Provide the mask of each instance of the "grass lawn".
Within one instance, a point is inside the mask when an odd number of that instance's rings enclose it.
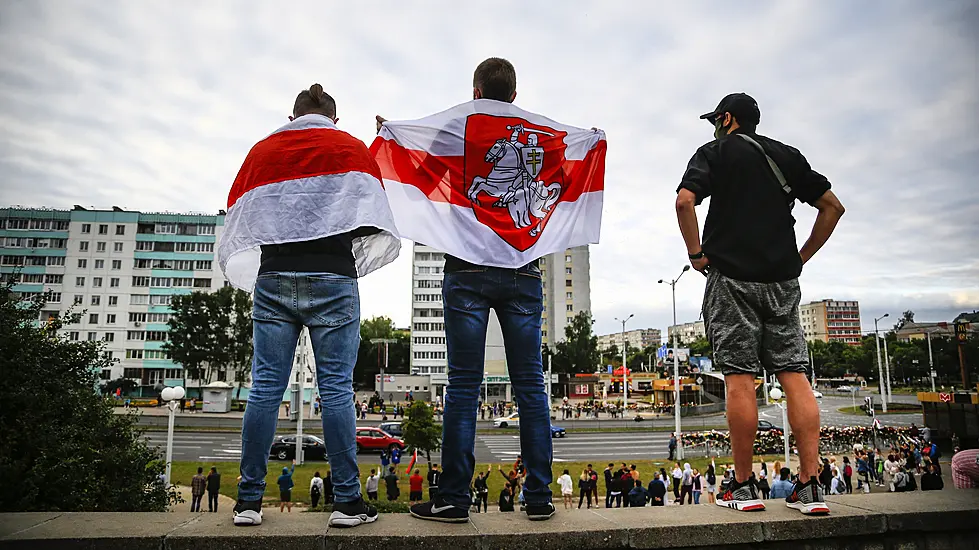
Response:
[[[238,464],[232,463],[178,462],[172,462],[172,483],[189,487],[198,466],[203,466],[206,474],[212,465],[217,467],[222,476],[221,493],[232,498],[237,498],[236,481]],[[330,467],[324,462],[313,462],[297,467],[293,476],[295,486],[292,492],[293,503],[309,503],[309,485],[314,472],[318,471],[324,476]],[[476,472],[486,471],[489,466],[493,471],[489,479],[489,501],[495,503],[504,484],[504,478],[497,470],[500,465],[507,472],[513,464],[491,463],[476,464]],[[589,462],[559,462],[552,465],[553,481],[551,485],[555,501],[559,502],[561,497],[556,479],[567,469],[577,485],[577,479]],[[276,483],[283,467],[292,466],[289,462],[270,461],[266,481],[267,485],[264,503],[278,503],[279,492]],[[635,463],[645,486],[652,478],[653,472],[663,468],[669,473],[673,464],[665,460],[645,460],[628,463]],[[398,502],[408,503],[408,481],[405,471],[407,464],[402,464],[398,472],[401,478],[401,495]],[[604,482],[602,473],[608,462],[591,461],[594,469],[599,472],[599,493],[604,495]],[[685,460],[704,474],[709,463],[705,457],[696,457]],[[373,461],[360,463],[362,487],[371,469],[381,467]],[[729,456],[714,459],[719,469],[733,461]],[[428,469],[420,458],[418,468],[424,478]],[[381,479],[379,499],[386,501],[384,483]],[[771,465],[775,460],[781,460],[780,456],[771,455],[763,458]],[[424,493],[427,499],[427,480]],[[756,456],[755,463],[761,459]]]

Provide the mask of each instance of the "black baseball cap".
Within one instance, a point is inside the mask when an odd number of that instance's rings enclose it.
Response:
[[[726,112],[730,113],[737,119],[740,124],[757,125],[760,121],[760,111],[757,102],[750,96],[743,92],[730,94],[724,97],[720,102],[714,111],[701,115],[699,119],[705,119],[712,123],[717,116]]]

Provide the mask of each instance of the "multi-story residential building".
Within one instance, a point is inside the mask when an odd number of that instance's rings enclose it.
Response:
[[[431,247],[416,243],[413,248],[411,344],[411,373],[432,374],[433,395],[440,395],[447,366],[442,289],[444,254]],[[579,311],[590,311],[590,268],[588,246],[582,246],[546,256],[540,261],[543,289],[542,342],[551,344],[564,339],[564,329]],[[504,399],[510,396],[502,332],[495,312],[491,312],[485,347],[486,352],[484,368],[488,382],[484,397]]]
[[[173,362],[162,348],[167,339],[170,302],[173,296],[199,290],[209,291],[220,288],[226,283],[215,259],[215,246],[223,227],[224,215],[145,213],[114,208],[110,210],[90,210],[77,206],[72,211],[12,208],[0,209],[0,274],[17,282],[13,290],[24,296],[52,292],[39,321],[61,315],[71,308],[76,313],[83,312],[79,323],[65,326],[62,330],[69,339],[104,340],[109,355],[119,361],[99,374],[103,380],[126,378],[136,381],[142,394],[151,394],[158,384],[174,386],[186,383],[183,367]]]
[[[706,329],[703,321],[697,321],[671,326],[668,329],[668,345],[672,346],[675,332],[678,340],[682,344],[689,344],[699,339],[706,338]]]
[[[838,301],[831,299],[824,300],[811,302],[800,306],[800,316],[806,340],[811,342],[818,340],[825,342],[838,341],[857,346],[861,341],[861,325],[858,301]]]
[[[645,349],[648,347],[659,347],[661,344],[661,329],[649,328],[643,329],[634,329],[625,332],[625,339],[631,349]],[[614,346],[621,352],[623,348],[623,334],[620,332],[598,336],[598,345],[600,350],[606,350]]]

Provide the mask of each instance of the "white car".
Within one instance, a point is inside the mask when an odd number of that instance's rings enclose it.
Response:
[[[816,390],[813,390],[813,393],[814,397],[818,399],[823,397],[823,394],[820,392]]]
[[[506,416],[500,417],[493,420],[495,427],[502,428],[515,427],[519,427],[519,415],[516,411]]]
[[[840,392],[849,393],[854,391],[854,388],[853,388],[849,386],[841,386],[837,388],[837,391]]]

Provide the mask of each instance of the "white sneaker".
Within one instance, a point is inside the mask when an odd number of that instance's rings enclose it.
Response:
[[[257,501],[237,501],[234,511],[234,525],[241,526],[260,525],[262,522],[262,517],[261,500]]]

